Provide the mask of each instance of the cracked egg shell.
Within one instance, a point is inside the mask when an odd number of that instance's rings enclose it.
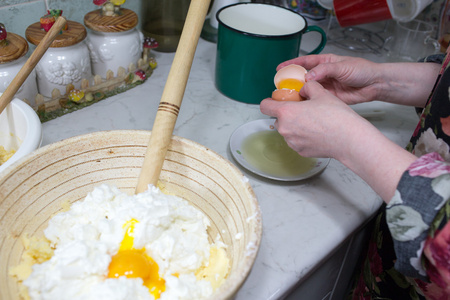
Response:
[[[306,69],[298,65],[289,65],[284,67],[277,72],[274,78],[274,82],[277,89],[272,93],[272,99],[280,101],[299,101],[304,100],[299,94],[300,89],[302,88],[305,82],[305,75],[307,71]]]

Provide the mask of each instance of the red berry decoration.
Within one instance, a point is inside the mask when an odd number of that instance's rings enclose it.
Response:
[[[159,45],[155,38],[151,37],[145,37],[144,39],[143,46],[144,48],[148,48],[153,49],[158,47]]]
[[[48,32],[55,22],[55,17],[50,14],[48,14],[40,18],[40,24],[41,28],[42,28],[47,32]]]
[[[94,4],[99,6],[102,5],[108,1],[109,0],[93,0],[93,2]]]
[[[0,23],[0,41],[2,41],[6,40],[7,36],[7,32],[5,27],[4,24]]]
[[[50,9],[52,10],[47,10],[47,15],[44,16],[40,18],[41,28],[42,28],[47,32],[49,31],[52,26],[56,21],[57,18],[62,15],[63,11],[64,10],[54,9]],[[68,27],[67,22],[62,29],[63,31],[66,30],[67,30]]]
[[[151,49],[157,48],[159,45],[155,38],[151,37],[146,37],[144,38],[143,47],[143,53],[144,57],[148,57],[150,54]]]
[[[138,82],[142,82],[145,81],[146,77],[146,73],[143,70],[139,69],[135,71],[133,81],[132,79],[132,83]]]

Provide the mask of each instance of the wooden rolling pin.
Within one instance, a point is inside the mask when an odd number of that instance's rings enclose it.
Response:
[[[14,78],[0,97],[0,114],[4,109],[8,105],[24,82],[28,77],[31,72],[35,67],[56,37],[67,22],[64,17],[58,17],[56,21],[33,52],[25,63]]]
[[[204,21],[210,4],[210,0],[191,0],[189,8],[183,29],[175,55],[163,92],[153,126],[152,132],[145,156],[144,161],[138,181],[136,189],[136,193],[144,192],[148,187],[149,184],[156,185],[160,175],[167,150],[171,141],[173,131],[180,108],[196,49]]]

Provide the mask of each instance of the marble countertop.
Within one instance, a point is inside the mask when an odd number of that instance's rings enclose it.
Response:
[[[260,204],[263,217],[263,236],[259,252],[251,274],[237,295],[237,299],[279,299],[284,297],[293,287],[313,270],[374,213],[381,203],[380,198],[360,178],[337,161],[331,160],[324,172],[312,178],[295,182],[279,182],[259,177],[241,168],[242,172],[248,177]],[[267,117],[259,111],[259,106],[237,102],[220,94],[214,86],[215,44],[200,39],[195,56],[180,112],[174,131],[175,135],[190,139],[210,148],[239,166],[232,158],[229,148],[229,138],[235,129],[246,122]],[[143,84],[126,92],[109,98],[91,106],[47,122],[43,124],[43,145],[81,134],[103,130],[136,129],[151,130],[159,102],[170,67],[174,53],[155,53],[158,65],[151,77]],[[406,145],[417,123],[417,117],[413,109],[379,102],[355,106],[356,111],[363,113],[378,110],[384,111],[384,117],[369,120],[389,138],[402,146]],[[323,52],[363,56],[376,61],[384,61],[384,55],[359,54],[328,44]],[[306,48],[311,47],[314,39],[302,41]]]

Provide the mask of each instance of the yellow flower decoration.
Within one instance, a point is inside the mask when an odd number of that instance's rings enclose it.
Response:
[[[74,102],[78,102],[82,99],[84,98],[84,91],[75,89],[73,89],[69,92],[68,97],[69,99]]]
[[[110,0],[111,3],[118,6],[123,4],[127,1],[125,0]]]
[[[154,58],[150,58],[149,62],[149,66],[153,69],[155,69],[157,65],[157,63],[155,59]]]

